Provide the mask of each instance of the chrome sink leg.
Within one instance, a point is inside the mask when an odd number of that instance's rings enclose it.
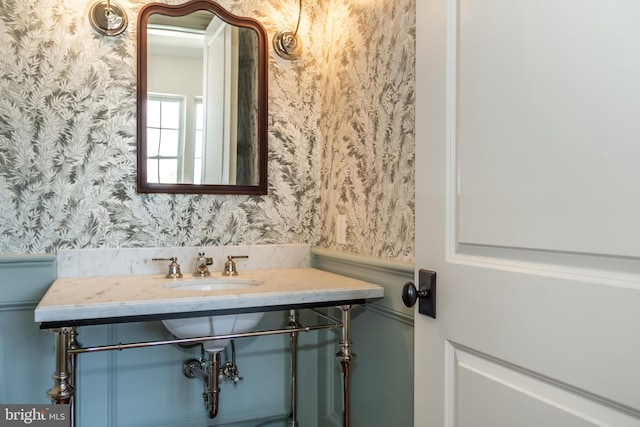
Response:
[[[70,404],[72,403],[75,390],[73,385],[69,367],[70,363],[68,351],[70,340],[70,336],[74,328],[65,327],[49,330],[55,334],[55,370],[52,376],[54,382],[54,386],[48,390],[47,395],[53,404]],[[73,423],[70,425],[73,427]]]
[[[340,306],[342,313],[342,338],[340,342],[341,349],[336,355],[341,365],[343,378],[343,427],[349,427],[350,422],[349,399],[349,363],[355,359],[355,354],[353,354],[351,350],[350,331],[350,305]]]
[[[297,344],[298,332],[291,332],[290,337],[291,368],[290,400],[290,423],[291,427],[298,427],[297,404]],[[288,329],[295,329],[300,327],[298,320],[298,313],[296,309],[290,310],[289,318]]]
[[[77,353],[71,353],[69,357],[70,380],[70,384],[75,387],[77,384]],[[71,328],[69,335],[68,348],[71,350],[77,349],[81,347],[81,345],[77,339],[79,333],[77,328]],[[77,406],[75,402],[75,392],[74,397],[70,402],[70,426],[72,427],[76,425]]]

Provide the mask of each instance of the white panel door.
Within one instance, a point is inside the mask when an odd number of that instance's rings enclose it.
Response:
[[[640,24],[640,0],[418,0],[417,5],[416,206],[416,267],[437,271],[437,319],[415,314],[415,426],[509,427],[640,426]]]

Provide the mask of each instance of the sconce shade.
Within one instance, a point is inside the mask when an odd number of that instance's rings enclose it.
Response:
[[[128,18],[124,8],[117,3],[110,1],[98,1],[92,5],[89,14],[90,22],[93,28],[100,34],[108,36],[116,36],[122,33],[127,28],[128,22]]]

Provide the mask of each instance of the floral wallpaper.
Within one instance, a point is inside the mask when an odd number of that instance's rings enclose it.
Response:
[[[143,1],[121,2],[129,12],[130,24],[124,35],[112,39],[95,34],[86,17],[91,1],[59,0],[0,0],[0,253],[45,253],[67,248],[189,246],[239,244],[304,243],[388,258],[411,259],[413,255],[413,119],[415,0],[304,1],[300,31],[304,45],[303,58],[295,63],[280,59],[270,51],[269,86],[269,195],[259,197],[233,196],[137,194],[135,190],[136,15]],[[263,23],[270,36],[283,27],[295,27],[299,3],[293,0],[228,0],[219,2],[235,14],[255,17]],[[347,245],[336,245],[332,237],[336,210],[348,216]]]

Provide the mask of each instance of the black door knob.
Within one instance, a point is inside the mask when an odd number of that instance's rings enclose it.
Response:
[[[413,282],[408,282],[403,286],[402,293],[402,299],[406,307],[413,307],[419,298],[423,298],[427,299],[430,298],[430,292],[428,289],[424,288],[417,290]]]
[[[402,300],[407,307],[413,307],[419,299],[418,312],[422,314],[436,319],[436,271],[421,269],[418,272],[419,290],[411,281],[404,284],[402,291]]]

